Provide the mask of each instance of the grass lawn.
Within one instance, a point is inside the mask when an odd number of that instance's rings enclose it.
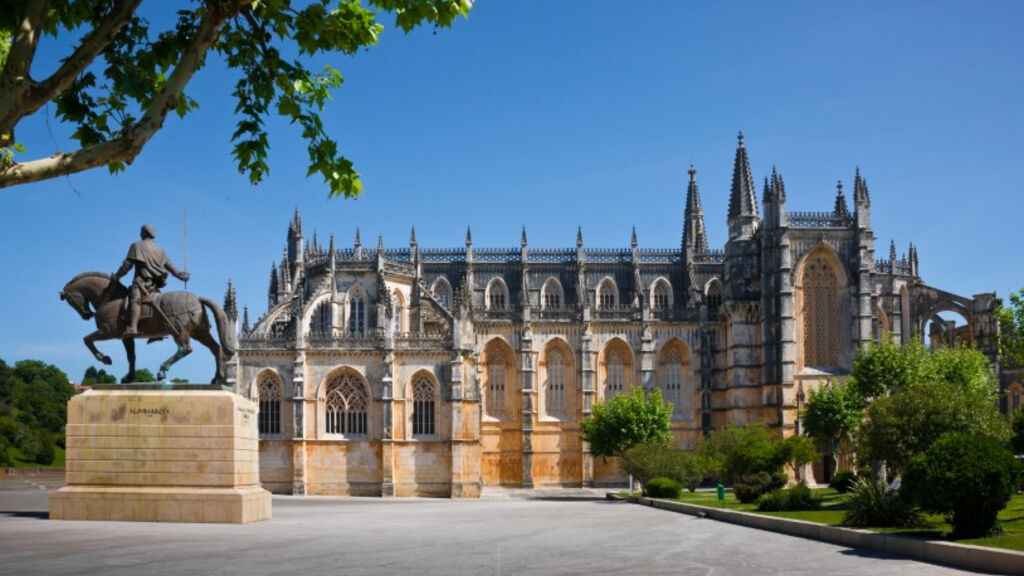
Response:
[[[23,454],[16,447],[9,447],[7,451],[9,461],[12,462],[10,467],[17,468],[61,468],[65,467],[66,454],[64,449],[55,445],[55,458],[53,463],[49,465],[43,465],[26,460]]]
[[[693,504],[730,509],[772,516],[788,518],[833,525],[840,525],[847,506],[846,495],[838,493],[834,490],[826,488],[813,491],[823,499],[822,509],[809,511],[771,512],[759,512],[755,504],[744,504],[739,502],[731,491],[726,491],[724,503],[718,501],[715,492],[685,492],[680,496],[679,501]],[[1024,495],[1018,494],[1013,497],[1007,507],[999,513],[998,518],[1005,535],[995,537],[961,540],[957,542],[976,545],[1024,551]],[[924,526],[913,528],[883,528],[867,527],[872,531],[898,534],[914,537],[948,540],[952,528],[942,515],[930,514],[924,516],[925,522]]]

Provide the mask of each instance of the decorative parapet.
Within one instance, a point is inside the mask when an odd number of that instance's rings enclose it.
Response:
[[[793,228],[849,228],[853,221],[853,216],[849,213],[837,215],[835,212],[793,212],[788,215],[789,226]]]

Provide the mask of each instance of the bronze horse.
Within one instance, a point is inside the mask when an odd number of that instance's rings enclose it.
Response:
[[[95,317],[97,330],[83,338],[84,342],[97,360],[109,366],[111,359],[96,348],[94,342],[99,340],[122,339],[129,363],[128,382],[135,379],[135,338],[147,338],[151,341],[171,336],[178,346],[176,353],[161,364],[157,379],[162,381],[171,365],[191,353],[190,338],[195,338],[212,352],[216,361],[216,373],[212,383],[225,383],[224,362],[236,352],[234,335],[229,328],[226,314],[214,301],[183,291],[171,292],[156,295],[149,303],[143,304],[143,317],[139,320],[138,333],[132,337],[124,337],[127,322],[126,305],[129,290],[110,275],[98,272],[86,272],[75,277],[65,285],[60,295],[85,321]],[[212,312],[216,320],[219,341],[213,337],[204,307]]]

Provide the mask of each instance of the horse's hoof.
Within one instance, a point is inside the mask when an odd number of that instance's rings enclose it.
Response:
[[[104,356],[99,360],[105,365],[111,365],[112,363],[112,359],[108,356]]]
[[[161,382],[165,380],[166,374],[165,372],[161,371],[159,371],[157,375],[156,380]]]

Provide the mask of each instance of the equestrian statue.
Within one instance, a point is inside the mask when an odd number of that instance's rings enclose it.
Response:
[[[170,274],[187,283],[189,272],[178,271],[155,241],[156,231],[148,224],[142,227],[139,241],[132,244],[120,268],[113,274],[90,272],[77,275],[65,285],[59,295],[85,320],[95,319],[97,330],[83,338],[84,342],[97,360],[107,365],[112,364],[110,357],[101,353],[93,343],[102,340],[121,339],[126,351],[129,364],[128,382],[135,380],[135,338],[146,338],[151,343],[170,335],[178,346],[176,353],[161,364],[157,378],[162,381],[171,365],[191,353],[190,339],[194,338],[210,350],[216,360],[216,372],[212,383],[225,383],[224,363],[236,352],[235,338],[224,311],[215,302],[185,291],[160,293]],[[212,336],[206,308],[212,312],[216,322],[219,341]],[[119,279],[134,268],[134,277],[130,288],[124,286]]]

